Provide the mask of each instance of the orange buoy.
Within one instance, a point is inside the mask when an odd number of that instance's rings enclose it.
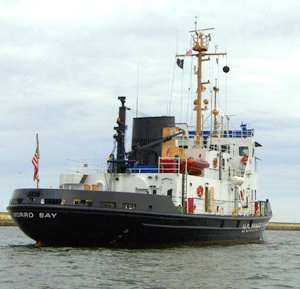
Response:
[[[203,188],[200,184],[197,189],[197,193],[199,197],[202,197],[203,195]]]

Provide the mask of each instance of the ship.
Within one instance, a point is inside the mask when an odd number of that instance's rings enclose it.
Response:
[[[65,246],[142,247],[168,245],[194,245],[226,243],[248,243],[262,240],[264,231],[272,217],[272,210],[269,200],[259,200],[257,187],[258,161],[256,150],[261,146],[254,138],[254,129],[243,123],[237,128],[225,126],[217,109],[217,97],[219,89],[216,83],[213,88],[214,102],[210,113],[211,125],[204,126],[205,119],[203,114],[208,111],[208,101],[203,98],[204,88],[207,83],[202,81],[202,70],[203,62],[216,55],[226,55],[226,53],[208,52],[211,36],[205,29],[199,30],[195,19],[195,29],[191,31],[192,49],[184,54],[176,54],[178,67],[182,65],[181,57],[185,56],[194,57],[197,61],[195,72],[197,87],[194,100],[195,122],[190,126],[186,123],[175,123],[175,116],[164,116],[134,117],[132,125],[131,148],[127,151],[125,137],[127,132],[126,113],[129,109],[126,105],[126,96],[119,96],[118,100],[120,104],[113,137],[115,145],[113,151],[104,158],[94,161],[88,158],[69,158],[66,172],[61,174],[58,188],[24,188],[14,190],[7,209],[17,226],[39,246]],[[224,66],[223,70],[226,74],[230,67]]]

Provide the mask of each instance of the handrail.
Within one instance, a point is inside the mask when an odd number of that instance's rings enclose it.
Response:
[[[107,158],[83,157],[82,158],[78,157],[71,157],[67,158],[67,172],[72,173],[70,172],[77,173],[86,173],[97,172],[99,173],[107,171],[108,166],[107,162]]]

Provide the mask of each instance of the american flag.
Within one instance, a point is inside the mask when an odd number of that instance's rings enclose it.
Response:
[[[34,167],[34,172],[33,179],[34,181],[39,179],[39,154],[37,150],[34,154],[33,158],[32,159],[32,163]]]
[[[40,157],[39,152],[38,135],[36,135],[36,142],[37,142],[36,146],[36,150],[32,159],[32,163],[34,167],[34,171],[33,180],[36,181],[34,180],[39,180],[39,159]]]
[[[186,53],[186,55],[191,56],[193,54],[192,49],[189,49]]]

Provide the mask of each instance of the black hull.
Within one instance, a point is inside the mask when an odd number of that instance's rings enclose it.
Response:
[[[53,246],[144,246],[163,244],[190,244],[228,242],[249,242],[259,240],[262,236],[263,232],[269,221],[271,214],[260,216],[247,217],[187,214],[182,213],[174,205],[170,197],[150,194],[144,194],[108,191],[92,191],[53,189],[20,189],[14,191],[10,204],[7,208],[14,221],[24,233],[37,242],[38,245]],[[129,206],[134,204],[134,208]]]
[[[194,244],[217,243],[234,243],[251,242],[260,240],[264,230],[268,223],[271,216],[254,217],[241,217],[197,215],[152,213],[144,212],[113,209],[75,208],[69,207],[37,205],[32,206],[20,205],[10,205],[8,209],[12,217],[21,230],[40,245],[49,246],[118,246],[122,247],[137,246],[146,246],[162,244]]]

